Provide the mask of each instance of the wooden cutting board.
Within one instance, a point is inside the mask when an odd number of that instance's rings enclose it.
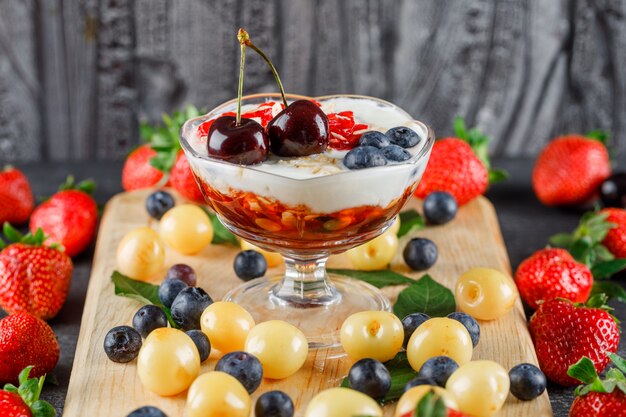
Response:
[[[103,340],[109,329],[117,325],[130,325],[132,317],[141,304],[131,299],[115,296],[109,276],[116,267],[115,254],[118,243],[127,232],[139,226],[158,227],[158,223],[149,217],[144,207],[145,198],[151,191],[144,190],[118,195],[109,201],[103,214],[65,407],[64,415],[68,417],[85,416],[124,417],[135,408],[145,405],[156,405],[171,417],[184,415],[186,393],[170,398],[159,397],[143,388],[137,376],[135,362],[120,364],[109,361],[103,350]],[[439,260],[429,273],[439,282],[452,289],[458,276],[469,268],[479,266],[492,267],[510,273],[510,264],[493,206],[482,196],[461,209],[454,221],[444,226],[429,227],[417,233],[433,240],[439,248]],[[473,359],[492,359],[503,365],[506,369],[523,362],[538,363],[528,331],[521,302],[517,301],[514,309],[504,317],[492,322],[481,322],[481,341],[474,351]],[[350,362],[346,357],[329,359],[325,350],[311,352],[303,368],[296,375],[281,381],[265,381],[253,396],[253,402],[259,394],[271,389],[279,389],[289,393],[296,405],[296,415],[302,416],[309,400],[322,389],[338,386],[350,367]],[[198,272],[199,284],[217,301],[231,288],[240,283],[232,269],[232,262],[238,248],[222,245],[212,245],[196,256],[184,256],[168,249],[166,266],[181,262],[191,265]],[[520,402],[510,395],[498,417],[553,416],[548,398],[545,394],[532,402]],[[423,274],[410,271],[399,253],[392,263],[392,269],[416,278]],[[331,267],[350,267],[350,262],[340,254],[329,261]],[[203,364],[201,373],[214,369],[216,358],[212,357]],[[383,290],[393,301],[402,287],[391,287]],[[385,407],[385,416],[393,416],[394,404]],[[404,246],[410,235],[401,238],[400,247]],[[408,206],[418,208],[419,202],[415,199]],[[282,268],[278,267],[267,274],[278,274]]]

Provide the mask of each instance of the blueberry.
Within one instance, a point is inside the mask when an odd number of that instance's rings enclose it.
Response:
[[[189,286],[196,286],[197,282],[197,277],[195,272],[193,268],[188,265],[184,264],[175,264],[167,271],[165,279],[178,279],[184,282]]]
[[[105,337],[104,344],[104,350],[110,360],[120,363],[126,363],[136,358],[142,345],[142,340],[141,336],[136,330],[129,326],[117,326],[110,330]]]
[[[450,193],[437,191],[429,194],[424,201],[423,208],[424,216],[429,224],[438,225],[444,224],[452,220],[456,215],[458,209],[458,205],[454,197]]]
[[[200,357],[200,361],[203,362],[209,357],[211,350],[211,345],[209,339],[206,334],[199,330],[193,329],[195,330],[190,330],[185,333],[192,339],[198,350]]]
[[[133,411],[126,417],[168,417],[164,412],[157,408],[152,406],[144,406]]]
[[[520,400],[527,401],[534,399],[543,393],[546,389],[547,381],[543,372],[537,367],[528,363],[525,363],[514,366],[509,372],[510,384],[510,393]]]
[[[382,149],[383,156],[389,161],[398,162],[402,162],[407,160],[412,157],[411,153],[405,149],[399,146],[395,145],[390,145]]]
[[[425,385],[433,386],[437,386],[437,385],[436,381],[431,378],[421,377],[422,376],[417,376],[409,381],[405,386],[404,388],[404,392],[405,392],[412,388],[416,386]]]
[[[360,169],[387,165],[387,161],[383,155],[380,149],[370,146],[359,146],[349,151],[345,156],[343,162],[348,169]]]
[[[200,319],[203,312],[213,301],[209,295],[202,289],[198,287],[187,287],[178,293],[171,306],[171,315],[174,322],[180,326],[183,331],[196,329],[200,329]]]
[[[244,387],[251,395],[258,387],[261,383],[263,375],[263,369],[261,363],[254,355],[241,351],[235,351],[224,355],[216,364],[215,370],[224,372],[236,378]]]
[[[406,349],[409,340],[411,336],[414,332],[421,324],[430,319],[430,317],[424,313],[419,312],[415,313],[412,313],[406,316],[402,320],[404,334],[404,338],[403,347]]]
[[[459,321],[467,329],[470,336],[472,340],[473,347],[476,347],[479,341],[480,337],[480,327],[477,321],[471,316],[465,313],[461,312],[455,312],[448,315],[447,317]]]
[[[174,300],[179,293],[184,289],[188,287],[186,283],[178,279],[166,279],[160,284],[158,291],[158,297],[162,304],[166,307],[171,307]]]
[[[418,376],[434,380],[439,386],[444,387],[450,375],[460,367],[454,360],[447,356],[437,356],[426,360],[418,372]]]
[[[244,281],[248,281],[255,278],[262,277],[265,273],[267,269],[267,262],[264,256],[260,253],[254,250],[246,250],[238,253],[234,260],[234,270],[237,276]]]
[[[261,395],[257,400],[255,407],[255,417],[293,417],[294,413],[294,405],[292,399],[285,393],[276,389],[275,391],[269,391]]]
[[[398,126],[390,129],[386,132],[386,136],[389,137],[391,143],[399,146],[403,148],[410,148],[416,146],[420,142],[420,138],[418,134],[413,130],[407,127],[402,126]]]
[[[424,238],[414,238],[408,242],[403,251],[403,257],[408,266],[412,269],[417,271],[426,270],[435,264],[438,256],[438,251],[436,245],[431,240]]]
[[[173,197],[168,193],[164,191],[156,191],[148,196],[146,200],[146,208],[151,217],[160,220],[165,213],[169,210],[175,206],[175,201]]]
[[[380,149],[384,148],[390,145],[390,141],[388,137],[384,133],[376,131],[366,131],[361,137],[358,142],[358,146],[371,146]]]
[[[385,366],[380,361],[370,358],[366,358],[360,360],[353,364],[349,371],[348,378],[351,388],[361,392],[375,399],[382,399],[388,392],[391,387],[391,377],[389,372]]]
[[[150,332],[157,328],[167,327],[167,317],[163,310],[159,307],[154,305],[145,305],[136,312],[133,318],[132,323],[135,330],[143,337],[147,337]]]

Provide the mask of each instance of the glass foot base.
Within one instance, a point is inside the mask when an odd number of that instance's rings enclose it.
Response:
[[[340,347],[340,330],[344,320],[353,313],[369,310],[378,310],[391,311],[391,306],[389,300],[382,292],[373,286],[364,282],[344,276],[329,273],[333,295],[326,300],[322,299],[309,300],[295,296],[285,297],[281,296],[279,289],[282,276],[275,277],[269,279],[264,277],[252,280],[235,288],[225,295],[224,300],[235,302],[248,310],[257,323],[264,321],[277,319],[286,321],[298,327],[307,337],[310,349],[333,348]]]

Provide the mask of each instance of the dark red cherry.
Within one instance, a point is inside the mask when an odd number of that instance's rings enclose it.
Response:
[[[270,141],[271,152],[280,156],[304,156],[324,152],[329,142],[329,127],[327,115],[316,104],[308,100],[297,100],[288,106],[271,120],[267,126],[267,130]]]
[[[257,164],[263,162],[267,156],[269,144],[268,136],[262,126],[257,122],[251,119],[243,118],[238,126],[235,116],[221,116],[213,122],[208,133],[207,142],[208,154],[212,157],[236,164],[249,165]]]

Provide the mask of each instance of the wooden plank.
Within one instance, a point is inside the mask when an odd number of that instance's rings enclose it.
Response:
[[[137,378],[135,363],[117,364],[108,360],[102,348],[102,341],[107,331],[114,325],[129,324],[139,304],[132,300],[115,296],[109,277],[115,266],[115,253],[117,245],[123,236],[134,227],[145,226],[157,227],[144,210],[144,202],[149,190],[117,195],[107,205],[102,220],[70,384],[66,401],[64,415],[121,416],[141,405],[150,404],[160,407],[169,415],[183,415],[185,394],[169,398],[161,398],[145,390]],[[418,234],[434,239],[440,250],[440,259],[429,272],[436,280],[449,287],[453,287],[457,277],[470,267],[479,266],[493,267],[510,274],[510,265],[493,207],[485,198],[479,198],[461,209],[456,219],[448,225],[427,228]],[[521,362],[537,363],[521,303],[519,300],[514,309],[504,317],[492,322],[481,322],[481,340],[474,352],[473,359],[491,359],[501,363],[507,369]],[[314,394],[322,389],[338,385],[349,369],[350,362],[346,357],[329,359],[325,350],[311,353],[304,367],[293,376],[281,381],[265,380],[253,398],[270,389],[281,389],[291,395],[301,416],[307,403]],[[220,299],[228,290],[239,283],[232,271],[232,259],[238,250],[232,247],[213,245],[194,257],[179,255],[168,249],[166,265],[184,261],[197,270],[200,285],[216,299]],[[548,398],[545,394],[536,400],[525,403],[509,397],[498,417],[552,416]],[[392,264],[393,269],[416,278],[422,274],[409,271],[398,253]],[[332,258],[330,264],[335,267],[349,267],[349,261],[342,255]],[[202,373],[213,369],[216,360],[213,356],[202,367]],[[394,300],[401,288],[387,288],[384,292]],[[386,407],[385,416],[393,416],[393,404]],[[413,236],[404,236],[401,241],[402,246]],[[279,268],[268,272],[272,274],[279,272]],[[410,205],[418,206],[415,199]]]
[[[37,43],[34,22],[34,6],[32,1],[24,1],[0,0],[0,165],[7,162],[39,160],[44,156],[42,142],[40,136],[40,115],[38,109],[38,104],[40,88],[37,76],[36,47]]]

